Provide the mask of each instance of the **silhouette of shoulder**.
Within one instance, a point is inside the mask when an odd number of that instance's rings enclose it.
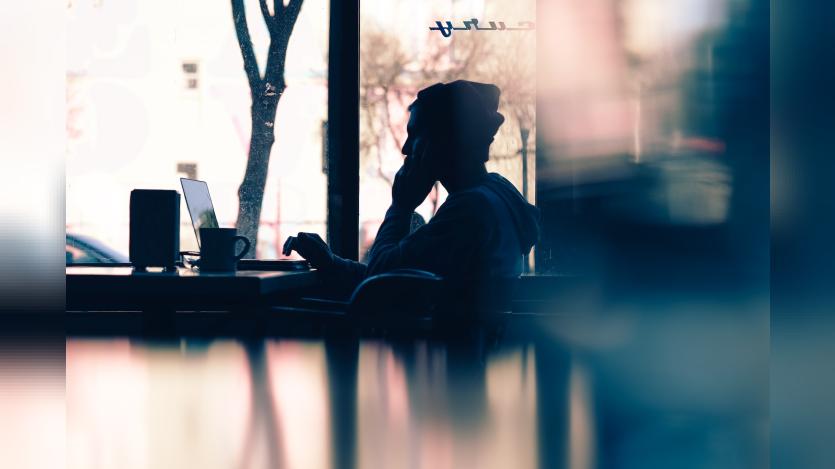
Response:
[[[479,232],[483,233],[485,229],[489,229],[492,225],[491,221],[495,218],[489,197],[482,189],[475,187],[469,189],[450,194],[430,222],[435,221],[436,223],[450,219],[454,219],[459,225],[459,229],[471,232],[471,236],[478,236]]]

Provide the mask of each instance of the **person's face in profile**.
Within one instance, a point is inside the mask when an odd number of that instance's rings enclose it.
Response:
[[[425,146],[426,140],[425,129],[422,129],[418,117],[419,115],[418,106],[413,106],[410,111],[410,116],[407,125],[407,139],[401,150],[402,154],[406,156],[407,161],[408,161],[421,153],[419,147]]]
[[[425,111],[418,104],[411,108],[409,120],[407,126],[407,139],[400,151],[406,156],[406,163],[413,162],[420,158],[427,158],[421,163],[428,165],[438,181],[441,177],[442,169],[439,162],[444,160],[443,152],[447,151],[447,145],[443,145],[443,140],[432,134],[428,119]]]

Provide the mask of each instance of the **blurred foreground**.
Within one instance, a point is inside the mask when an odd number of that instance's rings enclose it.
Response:
[[[680,305],[660,299],[657,307],[633,306],[624,301],[602,313],[566,313],[532,326],[509,327],[498,339],[487,330],[445,339],[356,340],[343,338],[320,340],[246,340],[187,339],[150,342],[125,338],[68,340],[66,358],[67,468],[263,467],[402,467],[739,468],[768,466],[768,310],[750,301]]]

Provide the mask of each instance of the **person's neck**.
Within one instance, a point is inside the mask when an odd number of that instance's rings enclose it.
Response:
[[[450,194],[453,193],[469,189],[480,184],[482,180],[488,173],[486,167],[482,165],[480,168],[460,174],[453,180],[447,181],[444,185],[447,190]]]

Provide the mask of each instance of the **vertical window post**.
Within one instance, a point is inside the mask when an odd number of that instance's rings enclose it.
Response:
[[[329,50],[328,57],[328,87],[327,162],[328,192],[327,196],[328,242],[334,252],[342,257],[358,260],[359,200],[359,0],[331,0],[330,5]]]

